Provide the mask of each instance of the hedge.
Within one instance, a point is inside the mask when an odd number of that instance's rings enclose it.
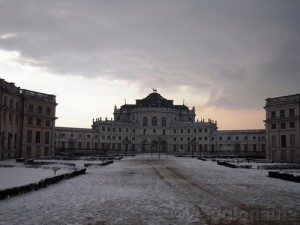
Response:
[[[6,198],[10,197],[15,196],[33,191],[43,188],[47,187],[49,185],[57,183],[65,179],[69,179],[76,176],[87,173],[86,172],[86,169],[82,169],[80,170],[76,170],[70,173],[60,175],[49,178],[46,178],[36,183],[33,183],[26,185],[10,188],[2,190],[0,190],[0,200],[6,199]]]
[[[282,173],[274,171],[269,171],[269,177],[276,178],[284,180],[297,182],[300,183],[300,176],[296,176],[292,174]]]

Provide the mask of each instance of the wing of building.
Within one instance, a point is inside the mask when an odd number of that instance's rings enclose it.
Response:
[[[279,160],[293,162],[300,162],[300,94],[293,95],[285,96],[274,98],[270,98],[266,99],[266,104],[265,108],[266,112],[266,118],[265,122],[266,126],[267,144],[267,158],[274,160]]]
[[[258,157],[265,157],[265,130],[246,130],[224,131],[218,131],[217,122],[212,120],[196,120],[195,108],[190,108],[184,104],[178,105],[174,104],[172,100],[165,99],[155,90],[143,99],[138,99],[135,104],[124,104],[120,108],[114,107],[114,119],[107,119],[97,118],[93,120],[92,129],[83,129],[56,127],[56,147],[58,152],[70,152],[74,151],[99,154],[129,154],[142,152],[147,153],[159,152],[159,153],[199,155],[207,154],[212,155],[236,155]]]
[[[53,155],[54,153],[54,136],[56,105],[56,96],[23,89],[15,86],[14,83],[7,82],[3,79],[0,79],[0,155],[1,159],[21,157],[26,158],[30,158]]]

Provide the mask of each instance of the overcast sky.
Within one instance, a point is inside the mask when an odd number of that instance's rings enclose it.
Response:
[[[196,107],[197,118],[218,120],[219,129],[242,129],[263,128],[265,98],[300,93],[300,1],[296,0],[208,0],[155,0],[135,1],[57,0],[0,0],[0,77],[23,88],[57,95],[57,126],[91,127],[93,117],[113,117],[113,107],[123,105],[126,98],[127,103],[135,103],[136,99],[145,98],[154,86],[163,97],[174,100],[174,104],[182,104],[183,98],[189,107]]]

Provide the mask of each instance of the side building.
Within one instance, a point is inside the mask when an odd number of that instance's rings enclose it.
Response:
[[[266,113],[266,120],[265,120],[267,140],[267,158],[273,160],[279,160],[291,162],[300,162],[300,94],[296,94],[294,95],[285,96],[274,98],[267,98],[265,107]]]
[[[46,94],[23,89],[16,87],[14,83],[7,82],[3,79],[0,79],[0,116],[1,120],[0,127],[0,159],[4,159],[20,157],[25,158],[31,158],[52,155],[54,154],[54,137],[56,106],[56,97],[53,95]]]
[[[160,152],[172,154],[183,154],[196,155],[205,154],[209,155],[226,154],[238,154],[264,157],[265,153],[265,145],[264,130],[228,131],[218,131],[217,122],[212,120],[196,120],[195,107],[191,109],[185,105],[177,105],[173,104],[173,100],[167,100],[155,91],[144,98],[136,100],[136,104],[124,104],[119,108],[115,107],[114,112],[114,119],[111,120],[99,118],[93,120],[92,129],[59,128],[56,128],[56,149],[59,151],[81,151],[84,149],[89,152],[121,154],[138,153],[147,153]],[[86,133],[90,133],[90,139],[82,137],[86,137]],[[76,142],[75,136],[82,135]],[[233,140],[228,141],[229,136]]]

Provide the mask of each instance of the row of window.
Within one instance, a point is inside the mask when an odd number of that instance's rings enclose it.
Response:
[[[41,131],[37,131],[33,132],[32,130],[27,130],[27,143],[29,144],[33,143],[38,144],[50,144],[50,132],[44,132],[44,137],[42,137],[42,133]],[[33,136],[34,134],[34,138]]]
[[[61,138],[66,137],[69,135],[66,135],[66,133],[55,133],[55,136],[58,137],[63,137]],[[69,136],[69,137],[73,138],[77,136],[77,135],[76,135],[73,133],[72,132]],[[87,138],[90,138],[94,135],[89,134],[86,135]],[[78,134],[78,139],[79,138],[81,138],[84,136],[82,134]],[[98,135],[95,135],[94,138],[98,138]]]
[[[231,145],[223,146],[225,145],[203,144],[194,145],[178,144],[173,144],[173,151],[176,151],[179,146],[180,151],[185,149],[189,151],[189,150],[208,151],[209,145],[211,151],[224,151],[228,150],[239,151],[265,151],[265,146],[263,143],[259,149],[257,144],[249,144],[239,145],[240,144],[235,145],[231,148]],[[77,149],[75,148],[82,149],[84,148],[89,149],[94,149],[117,150],[121,150],[123,145],[128,150],[136,151],[135,150],[136,144],[109,143],[93,143],[87,142],[85,146],[84,147],[84,143],[80,142],[74,143],[76,142],[69,141],[71,142],[63,142],[65,141],[58,143],[56,141],[55,145],[57,148],[68,149]],[[156,148],[157,151],[158,144],[156,143],[148,144],[145,143],[141,145],[143,151],[145,151],[147,145],[148,146],[153,150]],[[161,147],[165,149],[166,151],[166,143],[162,143]]]
[[[294,108],[291,108],[287,110],[271,111],[271,118],[273,119],[278,118],[278,116],[281,118],[283,118],[287,116],[295,116],[295,112]]]
[[[38,106],[30,104],[27,107],[27,112],[35,113],[38,112],[36,113],[41,114],[52,115],[53,111],[52,113],[51,107],[45,107],[38,105]]]
[[[28,125],[44,126],[49,127],[51,126],[51,121],[49,120],[35,119],[35,123],[34,125],[34,121],[33,123],[34,119],[32,118],[28,118],[27,121]]]
[[[6,123],[7,122],[7,118],[9,122],[13,122],[13,119],[17,125],[19,121],[19,116],[14,114],[15,113],[10,112],[10,113],[5,112],[7,111],[3,111],[3,115],[2,117],[3,123]]]
[[[155,117],[152,117],[151,121],[151,125],[154,126],[158,126],[158,122],[157,117],[153,116]],[[148,126],[148,117],[143,117],[143,126]],[[165,127],[166,125],[166,118],[164,117],[162,117],[161,122],[161,126]]]
[[[261,138],[261,140],[265,140],[265,136],[257,136],[259,137],[255,136],[252,136],[252,140],[256,140],[256,139],[260,140]],[[231,137],[233,136],[227,136],[226,138],[227,140],[231,140],[234,139],[234,138]],[[249,138],[249,136],[244,136],[243,138],[244,140],[248,140]],[[235,139],[236,140],[240,140],[240,136],[235,136]],[[219,136],[218,139],[219,140],[223,140],[223,136]],[[212,139],[213,141],[213,136]]]
[[[1,134],[0,132],[0,137],[1,145],[2,149],[11,149],[13,146],[16,150],[17,146],[17,140],[18,136],[16,132],[15,134],[9,133],[5,133],[3,130]]]
[[[280,123],[279,126],[280,124],[279,128],[282,129],[287,129],[288,128],[287,125],[288,124],[291,129],[295,128],[296,124],[295,126],[295,122],[291,122],[287,123],[283,122],[285,123]],[[271,125],[271,129],[277,129],[277,124],[276,123],[272,123]]]
[[[273,147],[275,148],[279,146],[283,148],[290,147],[295,147],[296,145],[296,136],[295,134],[291,134],[289,135],[281,135],[277,140],[277,136],[276,135],[272,135],[271,138],[271,147]],[[280,140],[280,144],[279,142]]]
[[[34,157],[38,158],[42,156],[49,156],[50,154],[49,147],[46,147],[42,148],[38,146],[37,145],[35,149],[35,153],[33,156],[32,151],[32,146],[27,146],[26,149],[26,156],[29,157]]]
[[[178,134],[176,133],[179,132],[182,134],[186,133],[189,134],[193,132],[194,133],[208,133],[208,129],[206,128],[200,128],[198,129],[178,129],[180,130],[174,129],[173,132],[174,134]],[[102,127],[101,131],[102,130],[104,132],[116,132],[118,130],[119,134],[120,133],[124,130],[122,128],[110,127]],[[126,128],[124,129],[125,133],[129,133],[130,129],[128,128]],[[147,132],[147,130],[145,128],[143,132],[145,135]],[[135,129],[131,129],[132,133],[135,133]],[[153,133],[157,133],[155,132],[158,130],[154,129],[152,131]],[[164,130],[163,131],[164,133]]]
[[[19,101],[15,101],[15,100],[11,98],[10,100],[7,96],[4,96],[3,106],[4,105],[6,107],[8,107],[12,109],[19,110]]]

